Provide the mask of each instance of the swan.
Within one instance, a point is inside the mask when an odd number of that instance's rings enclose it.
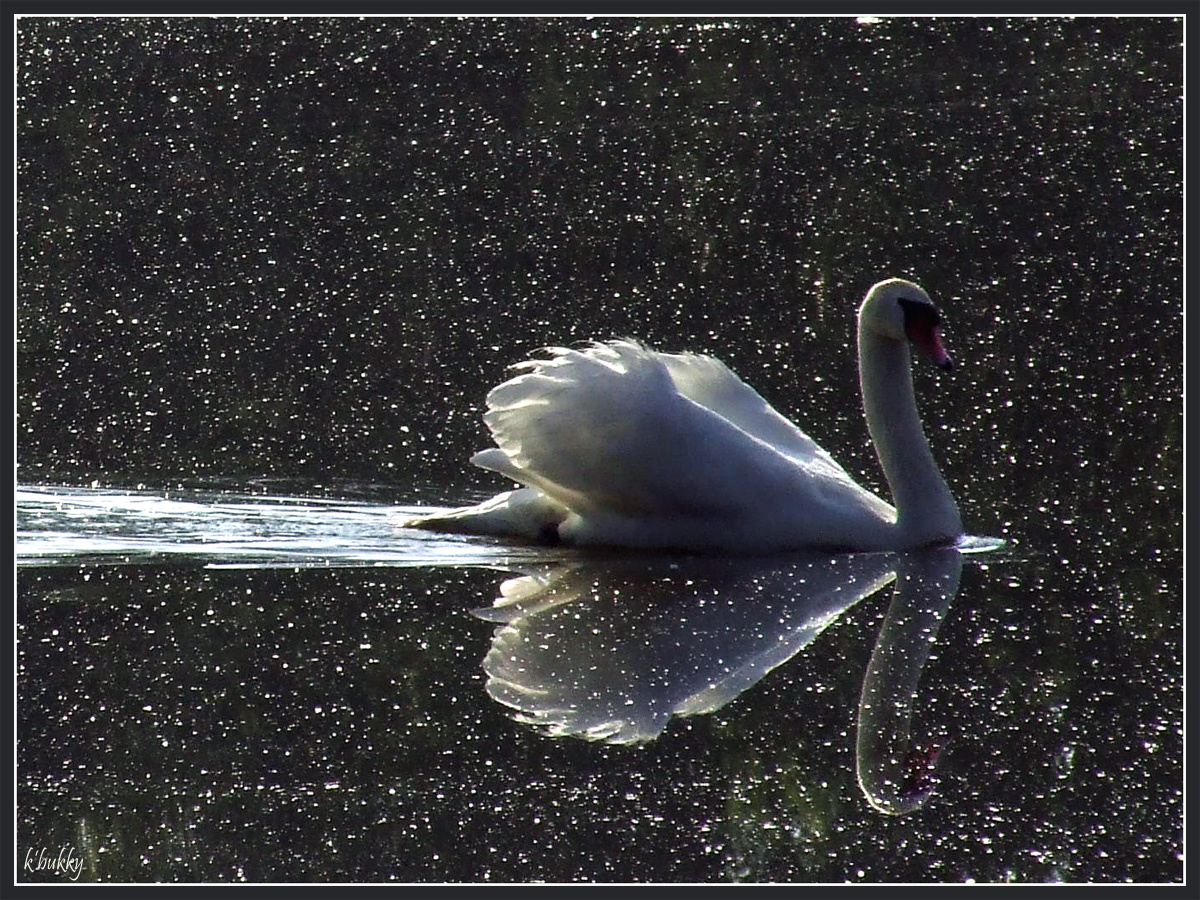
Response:
[[[515,363],[516,376],[489,391],[484,419],[497,445],[474,454],[470,462],[524,485],[477,505],[406,519],[401,525],[431,530],[515,537],[546,543],[740,553],[767,553],[809,548],[843,551],[903,550],[953,541],[963,534],[959,511],[933,457],[916,408],[911,375],[910,343],[945,370],[953,366],[940,338],[941,315],[925,291],[912,281],[891,278],[871,286],[858,311],[858,352],[862,401],[868,429],[895,503],[894,507],[853,481],[835,459],[718,360],[706,355],[661,353],[633,340],[610,340],[579,349],[547,348],[546,357]]]

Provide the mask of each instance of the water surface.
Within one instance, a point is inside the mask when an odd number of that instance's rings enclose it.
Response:
[[[80,881],[1179,882],[1182,878],[1182,23],[1178,17],[1078,19],[23,19],[18,26],[17,878],[36,882],[71,877],[22,863],[69,849]],[[862,422],[853,351],[854,311],[865,289],[887,275],[918,280],[942,307],[955,372],[914,371],[923,422],[971,533],[1005,540],[994,552],[727,560],[555,551],[398,531],[397,514],[477,500],[509,485],[465,462],[489,440],[480,418],[486,390],[536,347],[631,334],[661,349],[715,353],[873,490],[886,492]]]

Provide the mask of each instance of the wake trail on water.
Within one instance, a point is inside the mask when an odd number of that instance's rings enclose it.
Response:
[[[18,486],[16,492],[16,559],[18,566],[192,562],[220,568],[470,565],[502,568],[514,562],[545,559],[547,550],[507,546],[485,539],[443,535],[400,528],[399,521],[429,509],[323,498],[237,494],[197,491],[141,491],[86,487]]]

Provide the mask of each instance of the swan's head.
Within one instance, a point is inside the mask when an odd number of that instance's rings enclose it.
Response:
[[[903,279],[893,278],[878,283],[869,290],[859,310],[859,332],[869,331],[891,339],[901,341],[908,340],[932,359],[940,368],[948,369],[954,366],[940,339],[941,314],[927,294],[919,285]]]

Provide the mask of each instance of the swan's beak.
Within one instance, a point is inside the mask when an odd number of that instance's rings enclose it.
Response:
[[[935,334],[935,343],[931,355],[936,365],[942,369],[948,371],[954,369],[954,363],[952,359],[941,343],[940,337]]]
[[[916,321],[908,330],[910,340],[928,356],[940,369],[949,370],[954,367],[953,361],[941,342],[940,328],[935,326],[920,327],[922,323]]]

